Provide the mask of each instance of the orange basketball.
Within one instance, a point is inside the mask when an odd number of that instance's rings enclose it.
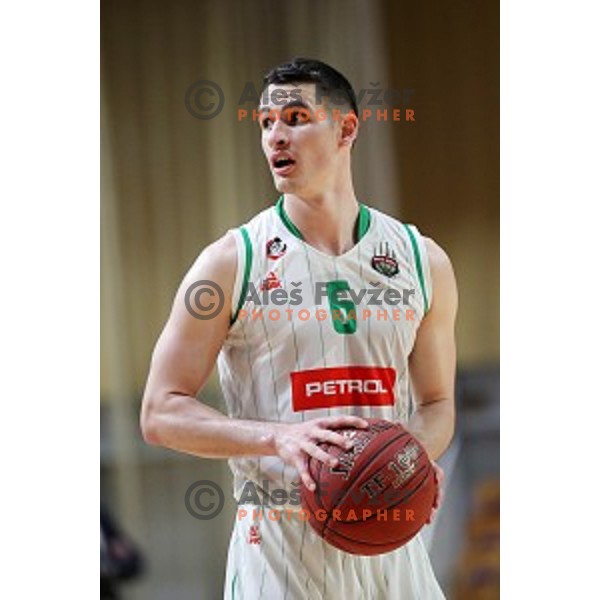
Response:
[[[347,451],[326,443],[319,446],[339,459],[338,465],[332,467],[312,458],[309,462],[310,472],[317,486],[313,493],[302,485],[302,507],[308,512],[310,524],[321,537],[334,546],[351,554],[374,555],[389,552],[405,544],[417,534],[430,517],[437,490],[437,483],[433,467],[423,447],[402,425],[379,419],[366,419],[370,426],[365,430],[350,428],[338,430],[355,441],[353,448]]]

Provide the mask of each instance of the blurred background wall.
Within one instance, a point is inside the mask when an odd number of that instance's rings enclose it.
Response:
[[[123,588],[125,598],[219,598],[232,511],[208,523],[195,520],[186,511],[183,500],[187,487],[198,479],[215,479],[228,493],[231,488],[226,462],[190,458],[143,445],[138,428],[139,405],[152,349],[169,312],[172,298],[182,277],[203,247],[274,201],[277,196],[260,149],[258,124],[237,118],[237,104],[247,81],[259,88],[263,74],[273,66],[294,56],[316,57],[333,65],[348,77],[356,89],[394,89],[406,92],[410,101],[399,106],[415,110],[415,122],[364,121],[353,158],[356,191],[361,200],[417,226],[444,247],[453,261],[459,286],[460,308],[457,327],[459,360],[459,431],[445,467],[452,473],[447,506],[428,538],[438,573],[450,598],[471,598],[491,591],[497,568],[495,538],[498,456],[499,268],[499,8],[497,2],[412,3],[392,0],[308,1],[291,2],[224,0],[101,0],[101,188],[102,260],[101,401],[101,479],[103,499],[148,560],[145,576]],[[186,91],[196,80],[215,80],[225,93],[223,111],[212,120],[199,120],[185,108]],[[215,376],[201,393],[202,400],[221,407]],[[473,555],[486,555],[483,565],[473,561]]]

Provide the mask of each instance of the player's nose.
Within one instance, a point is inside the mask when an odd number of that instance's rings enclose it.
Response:
[[[289,144],[289,128],[282,119],[276,119],[271,128],[269,134],[269,139],[268,141],[271,148],[286,148]]]

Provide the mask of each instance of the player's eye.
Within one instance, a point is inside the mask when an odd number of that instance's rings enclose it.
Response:
[[[267,129],[272,123],[272,119],[270,118],[265,118],[261,120],[260,124],[262,129]]]
[[[296,125],[308,122],[310,118],[309,112],[306,109],[296,110],[291,109],[287,111],[284,111],[285,121],[290,125]]]

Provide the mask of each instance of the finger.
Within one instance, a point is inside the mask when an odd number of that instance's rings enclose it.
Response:
[[[304,442],[301,446],[302,450],[309,455],[322,462],[331,466],[335,466],[339,463],[338,459],[328,453],[320,448],[316,444],[309,442]]]
[[[317,429],[314,435],[317,440],[321,442],[327,442],[333,444],[347,450],[353,447],[354,442],[349,438],[341,434],[329,429]]]
[[[431,524],[434,520],[437,513],[437,509],[435,508],[433,508],[428,519],[427,518],[426,524]]]
[[[364,419],[359,417],[348,415],[339,415],[341,416],[324,417],[317,420],[317,424],[322,427],[331,428],[355,427],[363,429],[368,427],[369,423]]]
[[[438,484],[441,485],[444,480],[445,476],[444,470],[435,462],[432,461],[432,465],[434,469],[434,473]]]
[[[444,472],[440,469],[438,470],[436,470],[436,479],[439,487],[440,486],[441,487],[443,482],[445,478],[445,476]]]
[[[441,486],[441,485],[438,484],[436,492],[434,499],[433,506],[435,509],[439,509],[441,506],[443,501],[444,495],[444,491]]]
[[[443,490],[440,489],[440,490],[436,497],[436,508],[440,508],[442,504],[444,498],[444,494]]]
[[[304,484],[310,491],[314,491],[316,489],[316,485],[309,472],[308,467],[308,461],[304,458],[296,458],[295,464],[301,479]]]

